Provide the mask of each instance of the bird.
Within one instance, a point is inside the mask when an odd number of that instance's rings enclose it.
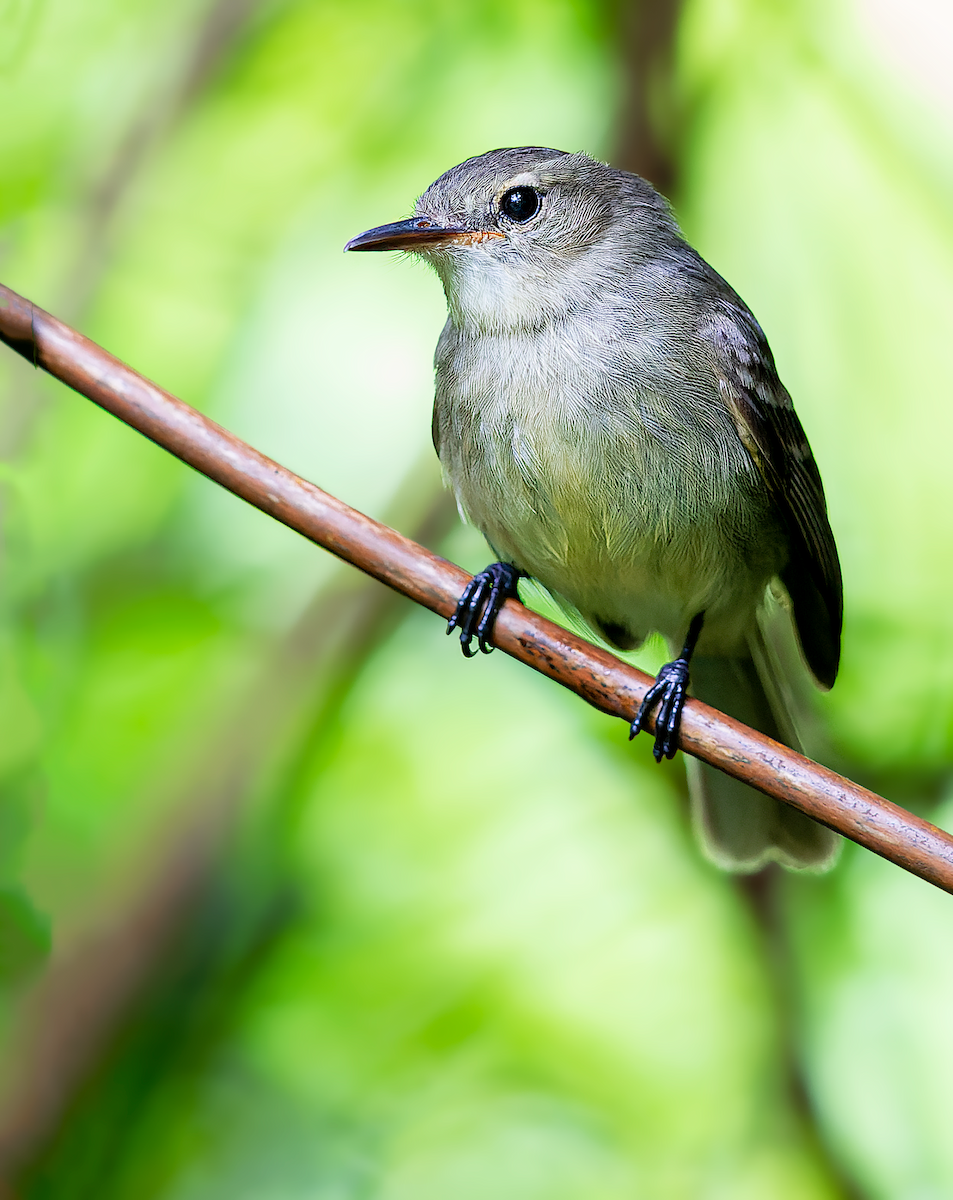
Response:
[[[435,351],[434,445],[462,516],[481,531],[497,561],[472,578],[451,620],[466,656],[491,649],[492,623],[523,577],[532,579],[611,648],[630,652],[658,632],[672,653],[630,724],[632,738],[655,712],[655,760],[674,757],[683,706],[688,693],[798,750],[790,699],[805,676],[825,690],[833,686],[839,666],[843,610],[841,571],[819,471],[760,324],[739,296],[684,238],[668,201],[643,178],[579,153],[530,146],[495,149],[448,169],[420,195],[411,217],[370,229],[347,242],[346,251],[407,251],[431,265],[443,286],[449,313]],[[703,763],[687,758],[693,822],[706,857],[725,870],[752,874],[774,861],[791,870],[823,871],[833,864],[841,841],[830,829]],[[800,655],[778,655],[770,631],[778,623],[795,633]]]

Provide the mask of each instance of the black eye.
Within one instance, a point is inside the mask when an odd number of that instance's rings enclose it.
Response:
[[[509,190],[501,197],[500,208],[501,213],[515,222],[524,223],[528,221],[539,212],[541,205],[541,196],[536,190],[530,187],[518,187]]]

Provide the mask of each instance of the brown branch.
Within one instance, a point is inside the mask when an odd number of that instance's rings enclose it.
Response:
[[[469,576],[461,569],[350,507],[274,462],[25,299],[0,285],[0,338],[26,358],[100,405],[200,472],[309,539],[442,616],[449,617]],[[803,812],[943,890],[953,893],[953,836],[884,799],[693,699],[686,705],[680,733],[680,748]],[[650,677],[510,600],[496,623],[493,640],[500,649],[574,691],[604,713],[630,720],[651,682]]]

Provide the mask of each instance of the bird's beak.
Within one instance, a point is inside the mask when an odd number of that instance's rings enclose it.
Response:
[[[473,232],[462,227],[442,226],[424,217],[415,217],[371,229],[350,240],[345,247],[345,251],[387,251],[392,250],[413,251],[423,247],[454,241],[469,241],[474,239]]]

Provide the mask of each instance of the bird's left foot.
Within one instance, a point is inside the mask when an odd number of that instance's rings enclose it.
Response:
[[[645,721],[657,703],[659,708],[655,723],[655,740],[653,751],[656,761],[660,763],[663,758],[673,759],[678,747],[678,737],[683,709],[687,698],[689,678],[689,665],[704,623],[704,611],[692,617],[682,652],[676,660],[662,666],[657,675],[655,684],[650,688],[643,700],[630,728],[630,740],[644,728]]]
[[[681,658],[660,667],[656,681],[647,693],[630,728],[630,740],[644,728],[646,720],[654,707],[659,705],[655,725],[655,738],[653,754],[658,763],[664,758],[673,759],[678,747],[678,736],[682,713],[687,695],[689,676],[689,662]]]
[[[511,564],[496,562],[474,576],[464,591],[447,626],[448,635],[457,627],[460,631],[461,650],[466,657],[473,657],[476,651],[470,648],[475,635],[481,653],[488,654],[494,649],[486,641],[506,600],[510,598],[518,599],[517,583],[522,573]]]

